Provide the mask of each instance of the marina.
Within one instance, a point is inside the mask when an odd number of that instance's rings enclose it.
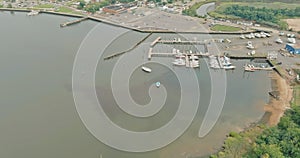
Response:
[[[2,37],[10,37],[27,46],[33,43],[43,48],[43,51],[35,47],[33,51],[20,44],[12,48],[9,40],[4,40],[2,58],[1,66],[6,67],[11,66],[11,61],[16,61],[17,69],[12,74],[18,76],[11,79],[11,73],[5,72],[1,79],[3,83],[3,95],[1,101],[4,106],[0,109],[4,113],[16,113],[16,117],[1,114],[1,120],[12,122],[15,126],[2,123],[4,137],[2,144],[14,147],[10,149],[1,150],[1,154],[5,157],[68,157],[78,158],[83,157],[98,157],[100,152],[102,157],[144,158],[163,157],[171,157],[175,158],[184,157],[188,154],[199,153],[206,155],[216,148],[220,147],[228,131],[235,130],[245,127],[249,123],[260,119],[264,111],[256,106],[268,99],[269,83],[266,72],[250,74],[250,79],[243,78],[241,69],[237,69],[232,73],[228,73],[228,88],[229,92],[219,121],[209,135],[202,139],[195,138],[194,131],[198,130],[205,113],[201,110],[208,108],[210,95],[206,93],[210,88],[210,80],[208,71],[204,68],[196,72],[200,79],[202,100],[199,104],[200,109],[197,113],[196,124],[192,124],[187,132],[175,142],[163,149],[139,154],[124,152],[109,147],[100,142],[89,133],[82,123],[74,107],[74,101],[72,97],[70,74],[79,43],[84,39],[86,35],[97,23],[89,21],[82,23],[83,27],[75,27],[71,29],[61,29],[57,27],[60,22],[69,18],[43,14],[36,18],[39,24],[35,25],[25,16],[21,16],[17,13],[14,17],[18,24],[8,27],[10,21],[6,19],[11,14],[5,14],[0,18],[9,22],[2,25],[1,33]],[[110,60],[111,62],[99,62],[95,76],[96,90],[100,100],[105,102],[103,108],[107,113],[108,117],[119,125],[135,131],[147,131],[160,127],[172,118],[171,114],[175,113],[178,108],[177,104],[180,97],[178,90],[178,82],[170,70],[156,65],[147,64],[146,67],[152,70],[149,74],[138,67],[138,71],[134,72],[131,79],[130,89],[133,99],[142,104],[149,100],[148,90],[150,85],[156,85],[155,90],[161,90],[164,86],[168,91],[168,98],[165,106],[160,113],[150,120],[139,120],[135,122],[120,110],[114,100],[110,87],[111,75],[115,60]],[[174,62],[178,64],[190,62],[192,66],[197,66],[197,59],[200,66],[204,65],[201,58],[211,56],[205,51],[197,52],[185,49],[179,55],[165,49],[157,52],[165,52],[171,55],[159,54],[153,52],[153,56],[172,57]],[[123,31],[103,26],[98,39],[110,39],[111,31]],[[127,45],[115,40],[117,48],[109,47],[110,53],[128,49]],[[106,46],[105,40],[99,40],[99,45],[92,45],[87,52],[98,51]],[[49,40],[53,41],[51,45],[40,39],[40,33],[33,31],[37,29],[43,31]],[[138,43],[146,34],[139,34],[135,37],[123,37]],[[21,22],[25,30],[19,34],[10,34],[5,28],[12,30],[20,30]],[[143,54],[143,50],[148,48],[137,47],[131,53],[135,55]],[[233,61],[237,67],[242,67],[245,61]],[[27,52],[23,60],[17,60],[23,50]],[[19,37],[32,35],[30,40],[24,41]],[[16,99],[8,94],[13,92],[22,98]],[[242,94],[238,92],[241,86],[248,90]],[[42,129],[46,131],[38,135],[34,133]],[[249,95],[256,93],[255,97],[249,99]],[[30,80],[26,78],[31,76],[38,76]],[[18,133],[11,135],[11,129]],[[240,102],[248,102],[241,106]],[[201,40],[202,35],[196,37]],[[21,107],[22,111],[14,107]],[[39,100],[32,96],[38,96]],[[31,141],[25,141],[28,137]],[[183,151],[187,154],[182,156]],[[33,86],[38,84],[43,86]],[[75,152],[65,152],[67,150]],[[122,76],[127,75],[123,72]],[[237,95],[240,99],[236,100]],[[50,123],[45,124],[46,120]],[[163,38],[168,38],[160,35]]]

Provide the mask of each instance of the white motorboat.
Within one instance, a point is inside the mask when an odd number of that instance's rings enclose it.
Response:
[[[251,45],[247,45],[246,48],[250,49],[254,49],[255,48]]]
[[[28,16],[34,16],[39,14],[39,12],[34,10],[30,11],[32,12],[27,13]]]
[[[178,66],[182,66],[186,65],[185,61],[184,60],[180,58],[181,59],[175,59],[173,63],[172,61],[173,64]]]
[[[145,68],[143,65],[142,70],[148,73],[151,73],[152,70],[150,68],[146,67]]]
[[[274,41],[277,43],[282,44],[284,42],[279,38]]]
[[[236,67],[237,66],[229,65],[227,66],[223,66],[223,68],[227,70],[231,69],[235,69]]]
[[[290,43],[295,44],[296,42],[295,38],[287,38],[287,41]]]
[[[177,58],[184,58],[185,57],[182,53],[178,53],[174,56]]]
[[[192,55],[191,55],[190,59],[193,60],[198,60],[200,58],[198,56]]]

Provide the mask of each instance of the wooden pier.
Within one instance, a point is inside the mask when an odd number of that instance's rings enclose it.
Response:
[[[72,21],[67,22],[60,24],[60,27],[64,27],[69,26],[74,24],[79,23],[83,21],[88,19],[88,17],[83,17],[85,18],[82,18]]]

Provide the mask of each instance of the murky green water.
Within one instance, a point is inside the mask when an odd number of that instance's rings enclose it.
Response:
[[[0,158],[14,158],[18,157],[29,158],[83,158],[99,158],[101,154],[103,158],[114,158],[119,157],[126,158],[143,157],[154,158],[159,157],[170,158],[207,155],[220,147],[226,134],[232,130],[239,130],[245,127],[250,123],[259,120],[264,113],[263,106],[268,100],[267,92],[270,88],[270,81],[267,72],[243,73],[242,66],[246,61],[232,61],[238,68],[233,71],[227,71],[227,94],[224,107],[220,118],[216,125],[205,138],[197,138],[198,131],[208,106],[211,92],[208,70],[203,59],[200,68],[195,70],[198,76],[201,93],[199,107],[196,117],[189,129],[176,141],[162,149],[145,153],[130,153],[113,149],[98,141],[85,127],[77,114],[72,95],[72,69],[75,56],[80,45],[87,34],[97,23],[88,21],[70,27],[60,28],[59,24],[71,18],[44,14],[29,18],[25,13],[0,12],[1,23],[0,28],[0,69],[1,73],[0,82],[0,125],[1,129],[0,138]],[[149,65],[155,72],[148,75],[141,71],[137,70],[132,74],[130,85],[130,91],[133,98],[137,103],[146,104],[150,99],[147,94],[149,86],[159,79],[167,89],[169,97],[164,108],[152,118],[146,119],[136,119],[125,114],[116,106],[110,88],[110,76],[112,68],[118,58],[99,63],[96,75],[96,88],[98,97],[102,102],[103,108],[112,121],[124,128],[137,131],[145,131],[161,127],[172,118],[178,107],[177,103],[180,98],[178,82],[173,73],[167,68],[158,64]],[[129,48],[145,35],[133,32],[129,32],[116,40],[106,50],[105,54]],[[99,47],[107,37],[112,35],[112,31],[122,31],[123,29],[108,27],[104,24],[100,24],[106,32],[94,40],[95,48]],[[153,34],[146,42],[150,42],[158,36],[172,39],[174,35]],[[147,53],[146,45],[142,45],[130,53]],[[187,35],[188,37],[200,39],[209,38],[203,35]],[[185,49],[190,49],[186,45]],[[158,48],[162,50],[166,48]]]

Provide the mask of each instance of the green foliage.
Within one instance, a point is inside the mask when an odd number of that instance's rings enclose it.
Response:
[[[260,145],[258,145],[253,148],[253,153],[251,154],[249,158],[251,157],[252,158],[254,157],[261,158],[259,157],[264,158],[284,158],[283,154],[281,152],[279,147],[273,144],[274,145],[270,145],[262,144]]]
[[[12,8],[12,4],[10,2],[7,6],[7,8]]]
[[[172,4],[174,0],[168,0],[166,1],[170,4]]]
[[[216,1],[214,0],[209,0],[202,2],[198,2],[193,5],[188,9],[183,10],[182,13],[183,15],[187,15],[197,17],[199,16],[197,14],[196,11],[200,6],[205,4],[208,3]]]
[[[83,9],[85,7],[86,3],[85,1],[80,1],[78,7],[77,8],[79,9]]]
[[[125,3],[134,2],[134,0],[117,0],[121,3]]]
[[[295,9],[286,9],[288,8],[282,9],[273,9],[264,7],[260,8],[249,6],[234,5],[227,7],[222,11],[220,12],[223,14],[236,16],[245,19],[250,20],[254,20],[261,23],[265,24],[272,23],[277,24],[278,27],[282,29],[287,29],[288,25],[283,21],[281,21],[282,18],[289,17],[300,17],[300,7],[296,7]]]
[[[212,25],[211,30],[216,31],[230,31],[231,32],[235,31],[239,31],[242,29],[238,27],[229,26],[225,25],[220,25],[218,24],[213,26]]]
[[[225,148],[216,155],[212,155],[211,157],[217,157],[221,158],[230,157],[235,157],[258,158],[296,158],[300,157],[300,106],[293,104],[292,109],[286,111],[284,116],[280,119],[280,123],[274,127],[259,127],[263,128],[262,132],[253,128],[253,130],[246,131],[238,134],[232,131],[227,139],[226,138],[223,148]]]
[[[105,0],[105,1],[98,2],[94,3],[90,3],[85,6],[84,10],[89,11],[87,12],[96,13],[94,12],[99,11],[100,8],[110,5],[110,2]]]

